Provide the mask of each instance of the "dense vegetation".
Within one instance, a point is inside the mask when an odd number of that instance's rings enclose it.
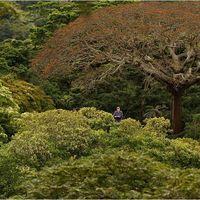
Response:
[[[153,198],[185,198],[190,199],[199,198],[200,194],[200,88],[198,84],[192,86],[182,91],[183,114],[181,119],[184,125],[180,135],[174,135],[171,124],[170,109],[172,105],[170,95],[161,81],[157,81],[154,76],[147,76],[148,73],[142,73],[140,68],[132,67],[129,62],[113,74],[114,60],[125,54],[120,53],[120,44],[127,50],[123,43],[126,35],[127,39],[133,30],[127,31],[127,24],[132,24],[130,20],[134,9],[139,3],[130,3],[126,5],[117,5],[124,3],[112,1],[86,2],[45,2],[19,1],[17,2],[0,2],[0,174],[0,198],[52,199],[65,198],[69,199],[86,198],[90,199]],[[177,27],[171,27],[176,33],[182,30],[184,42],[187,31],[199,31],[199,20],[194,21],[193,26],[189,22],[199,15],[199,3],[184,3],[141,4],[147,12],[143,20],[143,27],[135,23],[141,30],[146,28],[146,23],[152,22],[150,30],[156,34],[153,17],[161,17],[161,9],[166,17],[161,20],[160,25],[177,21]],[[199,46],[198,42],[194,49],[195,54],[190,57],[194,63],[189,66],[195,68],[195,72],[199,77]],[[120,123],[116,123],[111,113],[119,105],[124,112],[125,118]],[[117,54],[111,60],[107,59],[100,54],[89,51],[91,47],[98,47],[101,52]],[[153,46],[162,49],[163,41],[151,39],[147,50]],[[166,54],[156,57],[160,62],[168,62],[169,53],[166,49]],[[188,46],[182,45],[176,54],[182,53]],[[106,43],[109,38],[110,46],[98,46],[102,41]],[[111,35],[109,23],[114,21],[114,30]],[[173,9],[178,13],[167,19],[168,13],[173,14]],[[69,60],[73,60],[72,65],[65,65]],[[184,67],[184,76],[189,72]],[[151,51],[150,57],[154,56],[155,51]],[[141,13],[135,13],[139,20]],[[122,11],[127,11],[121,16]],[[83,42],[89,42],[88,46]]]
[[[169,130],[170,122],[163,118],[152,118],[145,121],[145,125],[141,125],[140,122],[130,118],[126,119],[119,123],[115,123],[111,114],[91,108],[83,108],[78,111],[54,110],[38,113],[25,113],[20,116],[16,116],[12,124],[15,129],[15,135],[7,145],[2,146],[0,153],[1,157],[0,183],[1,189],[1,197],[24,198],[199,198],[199,189],[200,146],[199,142],[191,139],[169,139],[165,136]]]
[[[136,3],[132,4],[111,7],[102,9],[86,17],[81,17],[73,23],[57,31],[32,62],[33,70],[45,78],[65,80],[69,87],[74,84],[77,87],[89,89],[95,87],[96,82],[98,83],[110,76],[121,75],[125,68],[129,70],[139,70],[158,81],[167,88],[173,98],[172,113],[172,121],[174,133],[178,134],[182,130],[181,113],[181,100],[182,94],[187,88],[200,82],[199,49],[199,25],[200,15],[198,14],[199,4],[195,3],[178,4],[170,3]],[[132,76],[130,80],[136,79]]]

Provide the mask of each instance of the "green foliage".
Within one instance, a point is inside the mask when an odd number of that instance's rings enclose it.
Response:
[[[2,4],[9,4],[8,6],[11,13],[5,18],[19,18],[23,21],[25,25],[29,24],[29,28],[25,28],[29,35],[26,40],[22,41],[23,37],[18,40],[5,40],[0,46],[0,74],[4,74],[10,72],[14,72],[29,81],[42,86],[45,91],[53,98],[57,108],[64,108],[69,109],[92,106],[112,113],[116,106],[121,106],[124,112],[126,117],[133,117],[141,120],[147,116],[164,116],[169,118],[169,106],[170,108],[169,96],[160,85],[154,81],[152,81],[149,87],[145,89],[142,83],[144,79],[141,75],[130,66],[126,66],[124,70],[117,77],[109,77],[102,83],[98,83],[94,90],[90,91],[86,87],[87,91],[79,89],[77,91],[75,87],[79,88],[80,84],[84,85],[90,77],[89,72],[80,72],[74,77],[71,73],[64,81],[55,80],[48,84],[42,80],[38,83],[37,78],[30,77],[30,73],[28,66],[30,59],[35,53],[35,47],[40,47],[47,38],[50,37],[55,30],[72,21],[79,16],[85,13],[85,14],[96,9],[115,4],[124,3],[127,2],[105,1],[101,1],[97,2],[70,2],[66,3],[62,2],[22,2],[12,3],[2,2]],[[199,86],[193,86],[192,88],[187,90],[187,96],[183,97],[184,103],[184,120],[190,121],[190,113],[199,113],[199,94]],[[24,31],[21,27],[18,22],[13,22],[12,27],[15,24]],[[103,69],[103,65],[98,68]],[[95,72],[99,70],[91,70]],[[73,77],[69,81],[69,77]],[[73,82],[71,86],[71,81]]]
[[[3,189],[0,193],[1,197],[22,198],[113,198],[176,198],[179,196],[183,198],[197,198],[199,194],[198,186],[199,182],[198,177],[200,165],[200,146],[199,142],[189,138],[177,139],[172,140],[164,137],[170,122],[163,118],[154,118],[146,120],[146,125],[142,126],[139,121],[130,118],[123,120],[119,123],[115,123],[111,114],[92,108],[83,108],[78,111],[52,110],[40,113],[24,113],[12,120],[12,124],[17,132],[10,142],[2,145],[0,161],[0,173],[2,173],[0,185]],[[9,182],[9,172],[12,176],[12,182]],[[106,127],[110,127],[109,131]],[[174,186],[177,190],[173,190]]]
[[[40,46],[46,39],[52,35],[53,31],[54,31],[59,28],[73,20],[79,16],[79,12],[80,12],[77,4],[75,3],[49,2],[38,2],[34,4],[30,6],[29,5],[30,18],[36,26],[31,29],[30,37],[32,41],[35,46]]]
[[[7,19],[8,18],[17,16],[17,11],[15,6],[14,5],[14,4],[7,2],[0,2],[1,9],[0,12],[0,18],[1,20],[5,18]]]
[[[86,73],[80,72],[74,77],[72,86],[65,80],[61,83],[57,80],[47,85],[42,79],[39,83],[43,88],[53,98],[57,108],[65,108],[69,109],[92,106],[94,106],[112,113],[116,106],[121,106],[124,112],[126,117],[133,117],[141,120],[148,115],[160,117],[161,116],[169,117],[169,108],[170,104],[169,100],[169,96],[160,85],[153,81],[151,82],[150,87],[144,90],[144,85],[140,84],[143,82],[144,78],[130,66],[126,66],[122,74],[120,73],[118,77],[110,77],[102,83],[98,83],[98,84],[93,91],[77,90],[74,91],[74,87],[80,87],[75,83],[82,81],[82,85],[86,85],[84,80],[88,81],[89,72]],[[8,2],[2,2],[2,13],[8,13],[2,17],[8,19],[13,18],[20,19],[25,24],[25,31],[17,20],[9,22],[11,27],[15,25],[23,32],[27,39],[22,41],[23,38],[12,36],[18,40],[7,40],[0,44],[0,74],[4,74],[10,72],[14,72],[29,81],[39,84],[30,74],[28,67],[29,60],[35,53],[34,47],[36,46],[40,48],[43,43],[55,30],[72,21],[79,16],[90,11],[107,6],[127,2],[105,1],[101,1],[97,2],[70,2],[66,3],[62,2],[18,2],[14,3]],[[187,121],[191,120],[190,113],[199,113],[199,86],[194,86],[187,90],[187,96],[183,97],[184,105],[184,120]],[[74,76],[71,73],[68,77]],[[167,108],[163,112],[163,107]],[[15,33],[19,36],[21,34]],[[100,65],[99,69],[103,67]]]
[[[7,137],[10,139],[12,135],[13,135],[15,131],[15,127],[12,125],[12,121],[15,117],[19,115],[19,113],[15,110],[11,108],[7,109],[1,109],[0,112],[0,125],[3,130],[3,135],[2,135],[4,139],[3,139],[5,143],[7,141]],[[7,136],[5,139],[5,133]]]
[[[139,122],[132,119],[122,120],[118,126],[110,131],[110,132],[106,134],[102,134],[99,140],[102,148],[121,148],[126,147],[129,149],[133,149],[134,151],[142,153],[155,159],[158,161],[166,163],[172,166],[183,167],[195,167],[200,168],[200,152],[199,154],[200,145],[198,142],[190,139],[181,139],[171,140],[165,137],[167,130],[166,128],[169,126],[169,121],[163,118],[155,118],[153,119],[148,119],[146,126],[142,127]],[[161,127],[163,126],[164,131],[161,132]]]
[[[32,45],[29,40],[25,40],[23,41],[21,40],[11,39],[9,40],[5,40],[4,42],[0,43],[0,74],[15,73],[23,77],[28,73],[28,65],[29,61],[32,51],[33,46]]]
[[[6,76],[1,79],[4,81],[4,85],[12,92],[12,96],[15,102],[19,105],[21,113],[22,112],[28,112],[37,111],[39,112],[47,110],[52,109],[54,108],[54,104],[51,98],[45,94],[43,90],[39,87],[33,85],[25,81],[20,80],[15,78],[11,76]]]
[[[65,3],[61,2],[45,2],[40,1],[28,7],[30,20],[34,23],[35,26],[31,29],[30,33],[30,37],[35,47],[40,47],[44,41],[51,36],[53,32],[57,29],[62,27],[70,22],[74,20],[81,15],[88,15],[94,10],[107,6],[115,4],[117,4],[120,2],[110,1],[86,2],[69,2]]]
[[[137,133],[142,128],[140,122],[136,120],[129,118],[128,119],[122,120],[118,128],[118,132],[123,136],[121,137],[125,136],[125,137],[130,135],[131,136]]]
[[[8,64],[5,58],[1,57],[0,60],[0,73],[3,74],[7,73],[10,69]]]
[[[30,30],[30,37],[32,41],[35,46],[38,45],[42,44],[45,40],[47,38],[51,35],[45,28],[41,27],[37,27]]]
[[[169,130],[169,120],[163,117],[169,117],[169,96],[158,82],[147,80],[131,66],[127,66],[115,76],[108,76],[104,81],[96,83],[94,88],[87,87],[87,82],[108,66],[103,64],[87,71],[75,70],[66,77],[58,77],[54,80],[45,80],[36,76],[30,71],[28,66],[37,49],[52,35],[54,31],[82,15],[87,19],[93,10],[122,2],[109,1],[87,2],[41,2],[0,2],[0,74],[1,78],[0,83],[0,198],[50,198],[56,198],[76,199],[81,198],[102,199],[129,199],[133,198],[140,199],[175,199],[179,198],[188,199],[199,198],[200,194],[199,186],[200,182],[200,142],[199,94],[200,89],[198,85],[187,89],[186,94],[183,98],[184,112],[184,120],[188,121],[183,139],[171,139],[165,137]],[[128,118],[116,124],[111,114],[98,109],[113,112],[117,105],[122,108],[126,117],[132,116],[136,119]],[[67,109],[82,108],[78,111],[54,110],[42,112],[54,108],[52,100],[39,87],[27,82],[28,81],[41,86],[47,94],[51,96],[57,108],[63,108]],[[142,120],[147,117],[156,117],[145,119],[145,125],[134,119]],[[10,73],[17,74],[17,78],[10,76],[1,76]],[[19,112],[33,112],[21,114]],[[195,114],[192,120],[191,113]],[[18,79],[22,77],[25,81]]]
[[[89,120],[87,120],[91,128],[96,130],[101,129],[109,131],[107,130],[109,130],[111,126],[113,126],[115,121],[114,120],[113,116],[109,113],[99,110],[93,107],[89,108],[81,108],[79,111],[82,115],[86,117]]]
[[[4,2],[0,2],[0,30],[1,28],[0,37],[0,41],[2,41],[9,38],[21,39],[25,39],[25,36],[26,38],[28,33],[31,25],[28,23],[25,12],[21,10],[18,4],[13,2],[8,2],[2,1]]]
[[[173,174],[163,187],[159,188],[156,192],[155,198],[159,198],[161,197],[165,199],[183,199],[187,198],[192,199],[198,198],[198,197],[200,194],[199,186],[200,182],[200,178],[199,174],[200,170],[198,169],[186,169],[188,170],[183,170]]]
[[[138,198],[148,197],[148,191],[144,191],[150,188],[154,188],[162,185],[162,181],[171,173],[168,167],[144,156],[139,155],[134,153],[125,151],[113,150],[104,154],[98,155],[98,154],[91,157],[81,159],[77,161],[71,160],[55,167],[45,169],[37,175],[28,189],[26,198],[56,198],[76,199],[81,198],[98,199],[96,198],[107,199]],[[59,178],[62,174],[62,179]]]
[[[146,123],[146,124],[144,128],[146,130],[151,132],[153,131],[160,134],[165,134],[169,131],[170,125],[170,120],[168,119],[163,118],[165,117],[161,117],[159,118],[148,118],[143,121]]]
[[[187,89],[185,92],[186,95],[183,96],[183,103],[184,107],[183,114],[184,120],[187,122],[192,121],[193,115],[195,114],[199,114],[200,112],[200,106],[199,102],[200,96],[200,88],[198,84],[196,85],[194,85]]]
[[[159,83],[152,82],[149,88],[144,89],[144,77],[137,70],[130,66],[126,66],[124,69],[114,76],[107,77],[104,81],[100,82],[96,81],[94,88],[88,87],[88,80],[89,80],[97,76],[99,71],[103,71],[105,66],[102,65],[97,68],[98,69],[92,70],[74,72],[70,73],[66,78],[61,77],[57,77],[57,79],[51,82],[56,82],[59,90],[60,90],[60,95],[56,97],[57,106],[62,108],[69,109],[84,107],[95,107],[104,110],[108,112],[113,112],[117,106],[121,107],[124,113],[125,117],[133,117],[142,120],[147,117],[147,114],[151,108],[151,110],[156,110],[155,108],[159,107],[159,115],[152,115],[154,116],[161,117],[159,116],[169,117],[169,94],[163,89]]]
[[[17,163],[14,157],[10,154],[9,153],[6,148],[2,147],[1,146],[0,153],[0,193],[0,198],[5,198],[9,196],[12,196],[16,190],[17,185],[19,185],[22,178],[23,177],[17,165]]]
[[[69,111],[59,110],[53,110],[51,111],[47,111],[43,113],[25,113],[20,116],[22,117],[18,119],[16,124],[19,128],[18,133],[14,136],[12,140],[9,144],[11,150],[19,160],[19,162],[24,162],[30,166],[39,167],[44,166],[49,159],[56,157],[66,159],[72,156],[78,156],[87,155],[94,142],[90,127],[87,125],[86,120],[82,115],[77,112],[73,113]]]
[[[156,198],[197,198],[200,193],[198,188],[199,182],[199,169],[182,170],[178,169],[174,169],[164,164],[155,161],[145,156],[133,152],[122,150],[113,150],[111,151],[107,151],[103,154],[97,154],[90,157],[84,158],[77,160],[71,160],[50,168],[45,168],[40,172],[35,175],[30,183],[25,182],[24,187],[26,184],[26,194],[23,198],[38,198],[36,199],[50,198],[59,199],[57,198],[75,199],[84,198],[95,199],[99,198],[106,199],[136,199],[145,198],[149,199]]]
[[[186,125],[185,135],[183,136],[191,138],[198,140],[200,140],[200,114],[195,114],[197,115],[193,115],[193,120],[189,123]]]
[[[4,131],[1,135],[3,142],[7,141],[6,136],[6,135],[10,138],[14,133],[15,132],[14,127],[12,124],[13,119],[18,115],[19,115],[19,112],[29,111],[42,111],[54,108],[52,100],[47,96],[44,93],[41,89],[28,83],[27,82],[15,79],[13,77],[7,76],[0,79],[0,128],[4,130]]]
[[[194,140],[188,139],[175,139],[177,140],[173,140],[168,148],[166,148],[166,155],[164,159],[169,162],[173,165],[177,165],[177,164],[182,167],[193,167],[200,168],[200,143]]]
[[[12,109],[17,110],[18,108],[18,106],[14,100],[12,96],[12,94],[10,90],[6,87],[3,84],[1,80],[0,83],[0,107],[1,111],[3,109]]]
[[[13,117],[17,114],[19,110],[19,106],[17,104],[14,100],[11,92],[8,88],[4,86],[2,81],[0,79],[0,122],[1,142],[6,142],[7,140],[7,136],[8,134],[9,138],[11,136],[13,132],[13,128],[11,125],[11,121]]]
[[[2,143],[4,143],[8,141],[8,137],[5,133],[4,130],[0,124],[0,147]]]

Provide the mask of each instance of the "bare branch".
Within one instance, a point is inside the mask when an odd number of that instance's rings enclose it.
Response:
[[[181,70],[181,66],[180,62],[179,57],[180,56],[176,55],[175,50],[176,46],[171,46],[171,45],[168,47],[174,63],[173,69],[177,72],[179,72]]]

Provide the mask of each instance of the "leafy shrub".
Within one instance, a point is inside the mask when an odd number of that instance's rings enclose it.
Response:
[[[105,124],[110,124],[110,118],[101,118],[106,121],[97,124],[96,121],[100,116],[104,116],[108,114],[91,108],[84,108],[79,111],[52,110],[41,113],[34,112],[21,114],[19,118],[15,118],[12,123],[16,126],[17,133],[8,144],[2,145],[0,153],[0,186],[2,190],[0,194],[2,198],[10,197],[15,198],[64,198],[68,199],[79,198],[113,198],[117,199],[122,198],[198,198],[199,192],[197,189],[199,184],[198,176],[200,165],[200,143],[190,138],[176,139],[173,140],[166,138],[164,134],[160,132],[160,128],[163,124],[158,126],[159,121],[163,121],[157,118],[155,123],[149,123],[143,127],[138,121],[131,119],[123,120],[117,124],[113,121],[109,132],[103,130]],[[10,173],[12,182],[9,182],[9,174]]]
[[[30,165],[36,167],[44,166],[46,162],[50,159],[55,157],[59,157],[63,159],[67,159],[71,156],[78,156],[87,155],[94,141],[92,131],[88,125],[87,126],[86,120],[80,113],[61,110],[53,110],[40,113],[25,113],[15,122],[18,126],[18,132],[13,138],[9,145],[11,151],[20,161]]]
[[[113,126],[115,121],[112,115],[112,114],[99,110],[93,107],[85,107],[80,109],[79,112],[80,113],[88,119],[89,120],[87,120],[92,129],[99,130],[97,129],[109,130],[111,126]]]
[[[0,109],[0,124],[3,129],[4,132],[10,140],[11,136],[15,133],[15,126],[13,126],[12,121],[16,118],[14,117],[19,116],[19,114],[15,109],[14,111],[11,107],[10,109]]]
[[[17,114],[18,114],[19,108],[19,107],[12,97],[12,93],[11,92],[8,88],[4,86],[1,80],[0,81],[0,126],[3,133],[1,133],[1,136],[4,142],[6,141],[6,133],[9,137],[10,136],[13,134],[13,128],[11,125],[11,121],[13,117]]]
[[[19,185],[22,177],[16,161],[14,157],[4,148],[6,146],[2,147],[1,146],[0,153],[0,198],[2,198],[3,199],[13,195],[16,191],[15,189],[17,185]]]
[[[10,90],[8,89],[10,88],[5,87],[0,79],[0,108],[3,109],[8,109],[6,108],[10,109],[11,108],[16,110],[18,109],[18,105],[17,104],[14,100],[12,96],[12,94]]]
[[[184,136],[187,137],[195,139],[200,140],[200,114],[197,114],[193,116],[193,120],[189,123],[188,123],[186,127],[185,134]]]
[[[31,56],[33,53],[32,48],[33,50],[33,47],[30,41],[31,40],[22,40],[12,39],[8,39],[0,43],[0,60],[1,70],[2,74],[15,73],[22,77],[25,77],[27,73],[28,69],[29,60]]]
[[[190,139],[175,139],[177,140],[172,140],[170,144],[170,147],[166,148],[166,154],[165,159],[170,161],[173,166],[176,166],[177,164],[182,167],[193,167],[200,168],[200,143],[194,140]]]
[[[150,119],[144,127],[141,126],[140,123],[132,119],[122,120],[118,126],[112,129],[111,129],[110,133],[104,134],[99,138],[102,148],[117,148],[115,147],[123,148],[127,147],[139,153],[141,153],[151,157],[158,161],[166,163],[172,166],[181,167],[179,168],[186,167],[193,167],[200,168],[200,145],[197,141],[190,139],[181,139],[171,140],[165,137],[164,132],[166,133],[168,125],[169,125],[168,120],[164,122],[164,127],[166,127],[165,131],[161,133],[162,128],[163,124],[163,118],[157,118],[155,119]]]
[[[156,194],[154,197],[155,198],[174,199],[194,199],[199,198],[200,194],[199,186],[200,184],[200,170],[198,169],[188,169],[184,170],[181,170],[176,173],[173,174],[168,181],[166,181],[165,185],[162,187],[157,189]]]
[[[9,137],[13,135],[15,130],[13,126],[12,125],[12,121],[15,116],[19,114],[19,111],[23,112],[26,111],[32,111],[34,110],[41,111],[54,108],[53,107],[53,102],[40,88],[28,83],[24,81],[18,80],[14,78],[11,76],[5,76],[0,78],[0,124],[4,131]]]
[[[136,120],[129,118],[128,119],[122,120],[119,125],[118,130],[121,133],[119,134],[126,135],[132,135],[136,133],[141,130],[142,127],[141,126],[140,122]]]
[[[8,65],[8,63],[7,63],[5,58],[0,57],[0,74],[6,74],[10,69]]]
[[[124,143],[121,142],[121,146],[126,144],[128,146],[136,151],[151,157],[161,162],[166,163],[172,166],[182,168],[182,167],[191,168],[196,167],[194,168],[199,168],[200,166],[200,146],[199,142],[196,141],[191,139],[179,139],[171,140],[162,136],[157,135],[159,134],[147,132],[143,130],[143,131],[137,133],[131,137],[124,139]]]
[[[54,108],[54,105],[52,99],[43,92],[40,88],[29,83],[21,80],[15,79],[14,77],[10,76],[6,76],[2,78],[3,80],[3,84],[12,92],[12,96],[15,102],[19,105],[21,113],[22,112],[26,112],[37,111],[39,112],[47,110]]]
[[[98,154],[77,160],[72,159],[59,165],[50,168],[46,168],[36,174],[32,180],[24,183],[28,188],[26,186],[24,198],[52,198],[57,199],[59,198],[74,199],[82,198],[95,199],[99,198],[104,199],[121,199],[126,198],[130,199],[135,198],[166,198],[171,199],[178,198],[191,199],[198,198],[199,194],[199,169],[175,169],[151,159],[146,156],[129,151],[119,150],[108,150],[102,154]]]
[[[197,141],[184,139],[180,139],[172,140],[162,137],[156,137],[148,135],[142,135],[139,140],[140,142],[138,146],[135,145],[135,140],[138,141],[134,138],[133,137],[132,148],[133,148],[140,152],[153,158],[161,162],[163,162],[175,167],[175,166],[181,168],[185,167],[186,168],[199,168],[200,166],[200,145]]]
[[[101,146],[104,146],[104,148],[109,147],[120,147],[124,145],[130,145],[131,147],[131,138],[135,137],[136,134],[140,134],[142,130],[142,126],[141,126],[140,122],[130,118],[126,119],[121,121],[121,122],[114,125],[109,132],[110,133],[105,133],[100,136],[102,137],[99,137],[99,140],[101,144]]]
[[[56,198],[77,199],[79,198],[96,199],[100,198],[102,199],[137,198],[147,197],[149,193],[145,193],[148,188],[155,188],[163,184],[163,182],[171,172],[169,168],[165,165],[154,161],[144,156],[139,155],[132,152],[113,150],[100,155],[95,155],[91,157],[83,158],[77,161],[71,160],[54,167],[45,169],[36,176],[29,185],[26,198],[51,198],[58,199]]]
[[[146,124],[144,128],[144,129],[149,131],[153,131],[159,134],[166,134],[169,130],[170,126],[170,122],[169,119],[165,119],[164,117],[159,117],[161,118],[154,117],[156,118],[148,118],[143,121],[146,123]]]
[[[144,127],[141,125],[139,121],[130,118],[123,120],[116,126],[112,127],[111,131],[110,132],[106,134],[102,134],[101,141],[101,142],[105,143],[105,146],[115,147],[119,147],[128,146],[133,149],[137,151],[141,151],[145,153],[152,149],[158,149],[160,154],[167,146],[171,145],[170,144],[170,140],[166,138],[165,138],[164,134],[160,134],[156,129],[158,126],[160,119],[158,118],[157,118],[153,120],[157,123],[149,123]],[[162,125],[159,126],[160,130]],[[162,118],[161,118],[162,121],[164,119]],[[155,124],[157,125],[155,128]]]
[[[8,137],[5,133],[4,130],[0,124],[0,147],[2,142],[3,143],[4,143],[8,141]]]
[[[0,31],[1,29],[0,36],[0,41],[3,41],[7,39],[8,38],[17,38],[24,39],[27,35],[27,33],[31,24],[27,24],[27,21],[24,15],[25,14],[16,3],[12,2],[0,2],[1,11],[0,14]]]

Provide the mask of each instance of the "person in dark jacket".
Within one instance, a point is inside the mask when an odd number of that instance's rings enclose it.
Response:
[[[117,107],[115,112],[114,112],[113,116],[117,122],[120,122],[123,118],[123,113],[120,108],[121,107]]]

